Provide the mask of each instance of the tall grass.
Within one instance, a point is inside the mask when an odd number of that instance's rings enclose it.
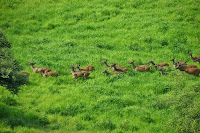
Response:
[[[4,132],[95,132],[165,132],[197,132],[199,129],[198,124],[199,78],[171,68],[165,70],[171,73],[165,76],[160,76],[160,73],[154,69],[146,73],[135,72],[128,63],[132,59],[136,60],[135,65],[147,64],[150,59],[154,59],[156,63],[161,62],[169,62],[172,67],[172,63],[169,61],[172,57],[186,61],[190,64],[195,64],[200,67],[198,63],[193,63],[187,52],[192,51],[194,55],[198,55],[200,50],[199,29],[199,1],[187,0],[177,1],[169,0],[140,0],[130,1],[112,0],[100,1],[96,0],[90,1],[86,0],[82,1],[73,0],[48,0],[44,1],[40,0],[17,0],[13,1],[8,0],[4,1],[0,1],[0,30],[4,32],[12,46],[13,53],[15,58],[24,68],[24,70],[30,72],[29,84],[20,87],[18,94],[13,96],[10,94],[4,96],[5,88],[1,88],[0,98],[1,102],[0,109],[4,110],[0,122],[0,126]],[[92,72],[89,80],[79,79],[73,82],[71,71],[69,67],[74,64],[81,64],[81,67],[94,64],[96,71]],[[106,67],[100,62],[107,58],[109,64],[114,62],[132,69],[126,74],[107,77],[102,72]],[[49,67],[54,71],[59,72],[59,76],[44,78],[39,74],[33,73],[27,62],[34,61],[38,67]],[[20,114],[13,118],[4,116],[10,114]],[[18,119],[17,123],[11,119]],[[16,104],[8,104],[12,101]]]

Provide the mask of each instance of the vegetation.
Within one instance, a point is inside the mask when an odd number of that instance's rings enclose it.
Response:
[[[4,33],[0,33],[0,66],[0,85],[5,86],[10,90],[15,93],[18,91],[18,86],[22,85],[22,84],[26,83],[27,79],[27,77],[20,72],[20,67],[15,59],[13,59],[11,51],[11,44],[8,42],[3,34]]]
[[[103,1],[95,0],[91,1],[87,0],[83,1],[73,0],[47,0],[43,1],[39,0],[2,0],[0,3],[0,29],[6,35],[7,39],[12,45],[12,50],[13,56],[24,69],[24,71],[30,72],[29,83],[21,86],[17,94],[13,94],[4,87],[0,86],[0,132],[39,132],[113,132],[117,133],[124,132],[136,132],[140,133],[149,132],[157,133],[170,132],[198,132],[200,123],[199,110],[200,99],[199,95],[200,83],[200,78],[179,71],[172,68],[172,62],[168,61],[173,57],[186,61],[190,64],[196,64],[200,69],[200,65],[196,62],[192,62],[188,54],[191,51],[194,55],[199,55],[200,47],[199,24],[200,26],[199,6],[200,2],[196,0],[128,0],[124,1],[120,0],[109,0]],[[147,65],[148,60],[153,59],[155,63],[164,62],[169,62],[171,67],[163,70],[171,73],[163,76],[153,68],[148,72],[135,72],[128,63],[133,59],[135,60],[135,65]],[[77,81],[72,80],[71,68],[69,67],[73,65],[81,64],[81,68],[88,65],[94,65],[95,71],[90,73],[90,78],[86,80],[80,77]],[[108,76],[102,73],[105,69],[105,65],[100,62],[108,58],[109,65],[113,62],[132,69],[124,74]],[[48,67],[59,73],[59,77],[51,77],[43,78],[41,74],[37,74],[33,72],[28,64],[30,61],[34,61],[36,67]]]

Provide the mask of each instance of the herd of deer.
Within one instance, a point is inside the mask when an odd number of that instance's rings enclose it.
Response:
[[[180,71],[184,71],[189,74],[197,76],[199,76],[200,70],[200,69],[197,68],[197,65],[191,65],[186,63],[188,62],[183,62],[181,61],[175,62],[175,58],[173,58],[169,61],[172,61],[173,65],[173,66],[175,69],[179,69]],[[77,80],[78,77],[83,77],[86,79],[88,78],[90,74],[89,71],[93,71],[95,70],[94,66],[87,66],[81,69],[80,68],[80,64],[75,67],[74,65],[69,68],[71,68],[72,76],[73,76],[72,78]],[[116,65],[118,64],[114,63],[110,66],[108,65],[107,60],[100,62],[106,65],[106,69],[102,72],[105,73],[107,75],[111,75],[122,74],[125,72],[131,70],[128,68],[123,67],[125,66]],[[31,65],[32,70],[36,73],[40,73],[44,76],[42,77],[53,76],[58,76],[58,72],[52,72],[50,68],[42,67],[34,67],[34,63],[30,61],[29,65]],[[159,63],[155,64],[153,60],[149,60],[148,64],[152,64],[155,68],[156,70],[161,71],[161,75],[165,75],[169,73],[163,71],[163,67],[168,68],[171,66],[169,64],[165,62],[163,63]],[[134,64],[134,60],[128,63],[131,64],[133,69],[136,71],[142,72],[146,71],[150,71],[151,67],[148,65],[143,65],[135,66]],[[193,62],[199,62],[200,65],[200,56],[193,57],[191,51],[189,54]],[[110,73],[107,71],[112,68],[113,68],[114,72]],[[79,71],[75,71],[75,68],[79,69],[77,70]]]

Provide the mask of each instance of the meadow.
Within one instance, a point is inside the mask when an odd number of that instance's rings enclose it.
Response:
[[[200,0],[103,0],[105,1],[96,0],[0,0],[0,31],[4,33],[7,39],[12,45],[12,50],[13,56],[23,68],[23,71],[30,72],[29,82],[21,86],[17,94],[13,94],[4,87],[0,85],[0,132],[15,133],[70,132],[84,133],[95,132],[101,132],[126,133],[130,132],[145,133],[195,133],[200,131],[200,119],[199,115],[200,111],[200,78],[174,69],[170,60],[172,57],[176,57],[176,61],[181,60],[186,61],[190,64],[195,64],[200,68],[200,64],[191,61],[188,52],[192,52],[194,56],[200,54]],[[168,62],[171,67],[163,70],[171,73],[162,77],[160,73],[152,67],[151,72],[135,72],[129,63],[133,58],[135,61],[135,65],[146,65],[152,58],[156,63],[163,62]],[[76,81],[72,79],[71,69],[69,67],[73,65],[81,64],[81,68],[90,65],[94,65],[95,71],[90,73],[90,78],[86,80],[80,78]],[[120,75],[107,76],[101,72],[105,71],[106,66],[100,62],[108,58],[109,65],[114,62],[120,65],[125,66],[131,70]],[[59,77],[49,77],[45,78],[40,74],[34,73],[28,63],[33,60],[36,67],[48,67],[59,73]]]

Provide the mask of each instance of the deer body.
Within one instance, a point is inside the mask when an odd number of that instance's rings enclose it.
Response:
[[[147,63],[151,63],[157,70],[157,66],[162,67],[169,67],[169,64],[165,62],[161,63],[157,63],[156,65],[153,61],[154,60],[151,60]]]
[[[108,65],[107,60],[107,59],[101,62],[105,64],[107,69],[111,69],[112,67]],[[119,68],[124,68],[124,66],[116,65],[116,68],[121,69]]]
[[[46,67],[34,67],[34,63],[32,62],[30,62],[29,65],[31,65],[32,70],[36,73],[41,73],[43,70],[47,72],[51,71],[51,69]]]
[[[197,62],[200,58],[200,56],[193,57],[191,51],[189,54],[193,62]]]
[[[50,71],[49,72],[42,70],[42,73],[43,77],[54,76],[58,76],[58,72],[54,72]]]
[[[185,69],[185,72],[192,75],[199,76],[200,70],[200,69],[196,68],[188,68],[190,69]]]
[[[118,69],[116,66],[116,63],[114,63],[110,66],[113,67],[115,72],[124,72],[129,70],[129,68]]]
[[[175,62],[175,58],[173,57],[170,61],[174,62],[173,63],[173,66],[174,68],[177,67],[178,64],[185,65],[187,65],[187,62],[180,62],[182,61]]]
[[[109,74],[107,70],[104,70],[103,73],[105,73],[107,76],[112,75],[123,74],[123,72],[119,72],[117,71],[110,73]]]
[[[162,77],[164,75],[170,74],[168,72],[164,72],[163,69],[163,67],[161,67],[157,70],[162,72],[161,73]]]
[[[136,66],[134,64],[134,60],[133,60],[130,62],[128,63],[131,64],[133,69],[136,71],[142,71],[140,72],[145,71],[150,71],[150,66],[146,65],[142,65]]]
[[[31,76],[30,75],[30,73],[28,72],[22,71],[24,72],[20,72],[27,77]]]
[[[175,68],[175,69],[179,69],[180,71],[184,71],[186,69],[193,68],[197,68],[197,66],[195,65],[184,65],[178,64]]]
[[[87,66],[81,69],[80,70],[80,65],[81,64],[77,65],[77,67],[79,70],[80,71],[94,71],[95,70],[94,66],[90,65],[91,66]]]
[[[73,66],[71,66],[71,71],[73,76],[72,79],[74,79],[75,77],[76,81],[78,77],[84,77],[85,79],[91,74],[89,72],[85,71],[74,72],[76,71],[74,69],[76,68]]]

